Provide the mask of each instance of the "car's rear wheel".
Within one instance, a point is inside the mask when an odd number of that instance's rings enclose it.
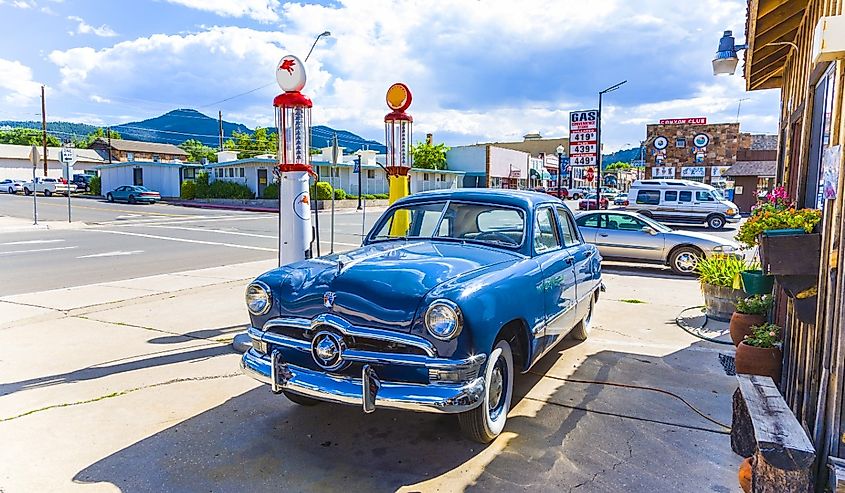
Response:
[[[494,347],[486,364],[484,376],[484,398],[481,404],[472,410],[458,414],[460,427],[465,436],[480,443],[488,443],[492,441],[503,431],[510,407],[513,388],[513,357],[510,344],[504,340],[500,340]]]
[[[695,273],[698,262],[703,256],[701,251],[692,247],[682,247],[673,251],[669,260],[669,266],[675,273],[685,275],[690,275]]]
[[[283,390],[283,393],[287,399],[296,404],[304,406],[314,406],[321,403],[319,400],[304,396],[291,392]]]
[[[24,193],[27,197],[28,196],[32,193],[31,192],[28,188],[24,188]]]
[[[572,200],[580,200],[581,196],[580,194],[576,193],[572,195]]]
[[[714,215],[707,217],[707,223],[710,228],[715,229],[721,229],[726,224],[725,218],[720,215]]]
[[[135,204],[136,202],[136,200],[134,196],[133,195],[129,195],[128,199],[128,203],[131,204]]]
[[[589,310],[587,314],[573,329],[570,333],[573,339],[580,341],[583,341],[587,339],[592,329],[592,320],[595,304],[595,296],[591,296],[590,301]]]
[[[108,202],[114,202],[114,198],[112,194],[111,193],[107,193],[106,198]]]
[[[43,193],[45,197],[49,197],[53,194],[52,193],[49,189],[45,189],[43,192]]]

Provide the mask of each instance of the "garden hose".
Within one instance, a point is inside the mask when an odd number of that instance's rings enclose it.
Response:
[[[724,341],[711,338],[696,333],[691,329],[696,329],[683,321],[683,314],[688,311],[692,310],[706,308],[702,305],[683,309],[676,318],[675,321],[678,326],[691,335],[706,341],[726,345],[733,345],[732,341]],[[705,313],[705,318],[707,318]]]
[[[530,374],[555,380],[577,383],[588,384],[595,384],[658,392],[675,398],[679,400],[694,412],[706,420],[730,432],[731,427],[724,424],[706,415],[682,397],[672,392],[662,389],[648,386],[602,381],[576,379],[561,377],[538,373],[534,371],[529,371]]]

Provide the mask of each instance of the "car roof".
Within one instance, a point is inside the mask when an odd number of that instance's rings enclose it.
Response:
[[[577,217],[596,214],[608,214],[623,215],[635,217],[639,218],[644,217],[636,212],[619,210],[602,210],[600,211],[592,210],[590,211],[578,211],[574,213],[574,216]]]
[[[560,200],[546,193],[521,190],[508,189],[464,188],[462,189],[453,189],[435,190],[415,193],[396,202],[398,204],[414,203],[418,201],[441,200],[458,200],[484,202],[530,208],[543,203],[552,203],[563,204]]]

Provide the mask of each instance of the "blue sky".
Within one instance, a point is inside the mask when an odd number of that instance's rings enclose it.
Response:
[[[645,137],[645,124],[661,119],[706,116],[711,123],[735,121],[740,100],[742,130],[758,133],[776,133],[778,114],[778,91],[745,92],[741,75],[712,77],[710,63],[723,29],[744,33],[745,2],[741,0],[703,0],[689,3],[670,0],[564,0],[486,1],[358,0],[288,3],[275,0],[136,0],[130,1],[0,0],[0,119],[31,120],[40,119],[40,84],[47,85],[47,118],[104,125],[149,118],[176,108],[194,108],[214,117],[219,109],[227,120],[252,126],[273,124],[271,100],[279,90],[275,84],[222,103],[217,101],[272,83],[276,61],[288,52],[304,57],[317,34],[328,29],[333,35],[320,41],[307,65],[308,81],[304,92],[314,100],[313,121],[383,141],[384,92],[391,83],[401,80],[409,85],[415,98],[408,112],[414,116],[416,141],[429,132],[450,145],[521,139],[523,133],[538,132],[549,138],[567,135],[569,111],[596,107],[597,91],[627,78],[627,84],[604,99],[603,133],[606,152],[635,145]]]

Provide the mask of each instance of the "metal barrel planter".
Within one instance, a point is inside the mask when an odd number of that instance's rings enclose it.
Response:
[[[745,296],[745,293],[741,290],[709,284],[702,284],[701,287],[705,302],[705,312],[708,318],[719,321],[725,322],[729,322],[736,308],[735,304],[737,300]]]

